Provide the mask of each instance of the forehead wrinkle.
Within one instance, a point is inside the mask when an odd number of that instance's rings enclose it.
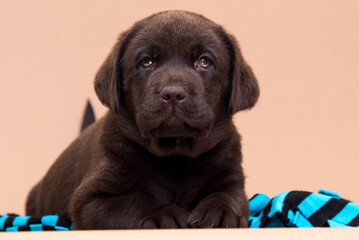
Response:
[[[144,29],[133,39],[132,46],[137,46],[133,51],[137,53],[144,52],[150,53],[159,52],[164,55],[176,56],[186,54],[191,55],[195,52],[199,52],[199,54],[210,52],[215,55],[223,53],[223,46],[217,34],[211,29],[206,29],[206,31],[200,31],[196,25],[186,26],[188,29],[180,28],[167,28],[168,30],[148,28],[149,29]],[[148,37],[147,33],[149,32],[153,33]]]
[[[135,58],[144,53],[151,55],[158,54],[162,58],[195,57],[206,52],[210,52],[217,57],[219,61],[225,60],[228,53],[218,30],[220,26],[205,18],[200,18],[197,16],[191,16],[190,14],[174,13],[167,14],[166,13],[146,19],[135,24],[135,33],[131,41],[130,46],[131,57]]]

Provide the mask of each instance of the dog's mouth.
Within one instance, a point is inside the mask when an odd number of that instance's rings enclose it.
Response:
[[[185,120],[175,115],[171,115],[164,119],[156,125],[151,128],[147,129],[142,132],[143,137],[147,138],[156,139],[160,139],[161,142],[168,140],[169,141],[178,141],[186,139],[195,139],[201,137],[206,137],[209,133],[211,126],[206,127],[202,126],[201,127],[197,126],[193,126],[191,122]]]
[[[169,139],[182,138],[180,139],[188,138],[196,138],[200,135],[200,131],[197,129],[191,127],[184,123],[180,125],[175,126],[166,124],[167,123],[163,123],[158,127],[149,131],[150,138]]]
[[[148,105],[146,105],[137,107],[136,124],[142,136],[149,144],[147,149],[155,155],[163,157],[173,155],[181,155],[191,157],[195,156],[203,147],[199,147],[209,135],[212,129],[213,123],[213,118],[212,111],[208,108],[198,109],[197,105],[195,110],[187,111],[180,108],[160,108],[160,112],[152,107],[152,111],[148,111]]]
[[[151,149],[156,155],[161,156],[177,155],[190,157],[194,157],[196,153],[195,149],[198,141],[200,139],[206,138],[208,135],[210,130],[203,131],[203,129],[194,128],[190,126],[183,121],[182,124],[173,125],[169,125],[167,121],[164,121],[160,126],[156,128],[149,131],[149,136],[151,144]]]

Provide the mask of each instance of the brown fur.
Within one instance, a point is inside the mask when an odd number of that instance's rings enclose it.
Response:
[[[132,28],[121,34],[112,51],[99,70],[95,80],[95,89],[99,98],[110,110],[104,117],[85,130],[59,157],[39,184],[34,187],[29,196],[26,206],[27,215],[58,214],[73,221],[76,229],[106,229],[210,227],[246,227],[249,213],[247,200],[245,195],[240,138],[232,121],[232,115],[238,111],[251,108],[255,103],[259,94],[256,78],[242,56],[236,40],[220,26],[200,15],[182,11],[169,11],[156,14],[136,23]],[[210,65],[198,64],[202,57]],[[148,65],[149,58],[153,65]]]

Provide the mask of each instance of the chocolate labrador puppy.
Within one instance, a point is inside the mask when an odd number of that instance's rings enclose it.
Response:
[[[59,157],[39,184],[32,189],[27,200],[26,211],[27,215],[38,215],[57,214],[72,221],[77,229],[191,228],[246,227],[249,210],[245,193],[240,138],[232,121],[233,113],[253,107],[259,95],[257,80],[242,56],[236,40],[220,26],[198,14],[182,11],[167,11],[156,14],[136,23],[129,30],[122,33],[110,54],[100,68],[95,78],[95,90],[101,102],[109,108],[108,114],[86,129]]]

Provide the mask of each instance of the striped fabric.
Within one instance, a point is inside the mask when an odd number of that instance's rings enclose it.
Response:
[[[302,191],[290,191],[281,193],[272,199],[264,194],[257,194],[250,199],[249,203],[251,214],[249,218],[249,228],[279,227],[359,227],[359,204],[353,203],[341,198],[336,192],[322,190],[318,193],[314,193]],[[74,230],[74,226],[67,220],[55,215],[51,215],[40,217],[20,216],[13,214],[0,215],[0,231],[33,231],[56,230]]]
[[[20,216],[15,214],[7,214],[3,215],[0,215],[0,231],[16,232],[19,231],[35,231],[58,230],[73,230],[74,228],[72,224],[67,220],[56,215],[49,215],[41,217]]]
[[[302,191],[295,191],[283,192],[272,199],[264,194],[258,194],[251,198],[249,202],[251,213],[249,220],[249,224],[250,228],[274,227],[359,227],[359,205],[341,198],[337,193],[325,190],[320,190],[319,193],[314,193]]]

